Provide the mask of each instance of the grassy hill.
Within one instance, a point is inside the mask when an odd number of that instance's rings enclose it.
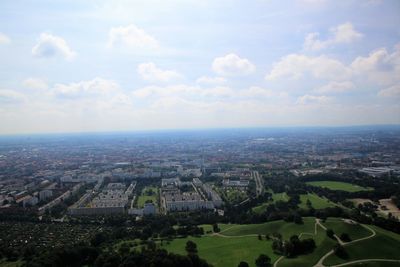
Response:
[[[304,232],[310,233],[314,233],[314,218],[304,218],[304,224],[287,223],[281,220],[262,224],[255,224],[239,225],[233,226],[220,233],[226,236],[234,236],[253,235],[262,234],[262,235],[275,233],[273,232],[281,233],[284,238],[289,238],[290,236]]]
[[[400,245],[400,235],[390,232],[374,226],[369,226],[376,231],[376,236],[368,239],[345,246],[345,249],[348,254],[348,259],[344,259],[340,258],[335,255],[332,255],[325,260],[323,264],[329,265],[333,265],[355,260],[364,259],[396,259],[400,260],[400,255],[399,251]],[[388,266],[389,263],[385,263],[381,266]],[[400,265],[398,262],[396,266]]]
[[[320,227],[318,225],[317,231],[317,235],[302,235],[302,238],[314,238],[316,245],[316,249],[312,253],[304,255],[294,258],[285,258],[279,262],[278,266],[281,267],[294,267],[292,266],[301,267],[308,267],[312,266],[317,263],[320,258],[332,249],[336,242],[330,238],[326,237],[326,232]]]

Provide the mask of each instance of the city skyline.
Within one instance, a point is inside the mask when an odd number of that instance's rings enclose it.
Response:
[[[71,132],[126,131],[166,129],[304,126],[334,126],[388,124],[400,124],[400,31],[396,25],[400,24],[400,3],[396,1],[350,1],[298,0],[281,2],[259,1],[242,3],[234,1],[211,2],[151,1],[142,2],[136,1],[60,1],[54,4],[47,1],[27,2],[3,1],[0,5],[0,78],[0,134]]]

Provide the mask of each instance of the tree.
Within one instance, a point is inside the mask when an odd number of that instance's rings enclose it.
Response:
[[[108,237],[106,233],[102,232],[100,232],[96,233],[91,239],[90,242],[92,246],[98,246],[104,242],[107,241]]]
[[[213,226],[213,232],[216,233],[220,232],[220,228],[219,228],[217,223],[214,223]]]
[[[330,238],[334,238],[334,231],[331,229],[327,229],[326,231],[326,235]]]
[[[267,267],[271,266],[271,260],[268,256],[264,254],[260,254],[258,258],[257,258],[255,262],[257,267]]]
[[[190,241],[187,241],[185,249],[186,250],[188,254],[195,254],[199,251],[197,251],[197,247],[196,243],[192,242],[194,241],[188,240]]]
[[[340,239],[345,242],[350,242],[351,240],[350,236],[346,233],[342,233],[340,236]]]
[[[335,255],[339,257],[339,258],[346,259],[349,257],[347,252],[344,247],[339,244],[337,244],[336,246],[335,244],[334,251]]]
[[[249,267],[249,264],[247,262],[241,261],[238,266],[239,267]]]

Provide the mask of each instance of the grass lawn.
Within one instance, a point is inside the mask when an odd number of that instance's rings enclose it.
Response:
[[[158,191],[157,187],[144,187],[142,191],[140,196],[138,198],[137,203],[137,207],[142,208],[147,200],[152,200],[153,202],[153,203],[157,205],[157,197]]]
[[[372,234],[371,232],[360,225],[358,224],[350,224],[343,221],[342,219],[338,218],[329,218],[324,222],[322,224],[329,229],[332,229],[336,235],[340,236],[342,233],[346,233],[350,236],[351,240],[353,240],[361,238],[366,237]]]
[[[400,255],[399,251],[400,245],[400,235],[379,228],[374,226],[369,226],[376,231],[377,235],[372,238],[345,246],[345,249],[349,256],[348,259],[342,259],[336,256],[337,255],[332,255],[325,260],[323,264],[330,265],[339,264],[344,262],[362,259],[370,259],[374,258],[381,259],[395,259],[400,260]],[[391,266],[386,263],[380,266]],[[376,265],[370,265],[373,266],[378,266]],[[397,262],[397,266],[399,265]]]
[[[279,256],[272,253],[272,241],[260,240],[255,236],[245,237],[233,237],[231,238],[215,236],[201,236],[203,237],[196,238],[192,237],[179,239],[175,239],[168,244],[165,241],[161,247],[164,248],[171,252],[179,254],[186,254],[185,247],[187,241],[190,240],[194,241],[197,245],[198,252],[199,256],[205,259],[215,267],[234,267],[238,265],[240,261],[244,261],[248,262],[250,266],[255,266],[255,260],[261,253],[268,255],[274,262]]]
[[[283,238],[287,239],[291,236],[297,234],[297,235],[302,232],[314,233],[314,225],[315,219],[310,217],[306,217],[308,218],[303,218],[305,224],[300,224],[288,223],[281,220],[277,221],[260,224],[235,225],[225,231],[221,231],[221,234],[228,236],[256,235],[259,234],[263,235],[267,234],[271,234],[277,232],[282,234]]]
[[[226,199],[229,203],[239,203],[243,201],[248,198],[247,193],[240,190],[234,189],[227,189],[224,194],[224,195]]]
[[[289,198],[286,192],[281,192],[283,193],[274,193],[272,194],[272,198],[273,202],[279,201],[283,201],[286,202],[290,199]]]
[[[340,190],[350,192],[364,191],[373,190],[373,188],[368,187],[364,187],[349,183],[333,181],[314,181],[312,182],[306,182],[307,184],[320,187],[324,187],[333,190]]]
[[[300,199],[301,203],[299,205],[300,208],[303,209],[308,209],[308,207],[306,204],[309,199],[311,203],[313,208],[316,209],[323,209],[329,207],[333,207],[337,206],[332,202],[325,198],[319,197],[318,195],[310,193],[307,194],[304,194],[300,195]]]

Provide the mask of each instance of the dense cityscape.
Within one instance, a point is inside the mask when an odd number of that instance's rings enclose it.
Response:
[[[329,217],[341,217],[359,223],[373,224],[388,230],[400,233],[400,128],[393,126],[374,127],[243,129],[93,134],[46,135],[2,137],[0,148],[0,212],[1,224],[0,249],[5,261],[24,263],[29,266],[39,264],[38,255],[51,248],[60,249],[60,239],[64,242],[63,246],[94,246],[96,255],[108,254],[103,261],[114,260],[109,254],[112,247],[118,250],[163,249],[175,252],[168,243],[192,236],[218,236],[223,226],[231,224],[257,224],[282,220],[302,225],[314,216],[323,220]],[[229,259],[217,261],[211,257],[211,264],[218,266],[229,266]],[[285,256],[289,264],[292,257],[274,247],[274,254]],[[262,238],[277,233],[264,231],[253,233]],[[99,256],[87,264],[102,266]],[[312,250],[303,254],[310,255],[318,250],[313,238]],[[342,233],[344,240],[338,237],[339,245],[352,233]],[[66,266],[81,265],[81,261],[64,265]],[[26,255],[27,243],[32,251]],[[37,227],[45,227],[38,232]]]

